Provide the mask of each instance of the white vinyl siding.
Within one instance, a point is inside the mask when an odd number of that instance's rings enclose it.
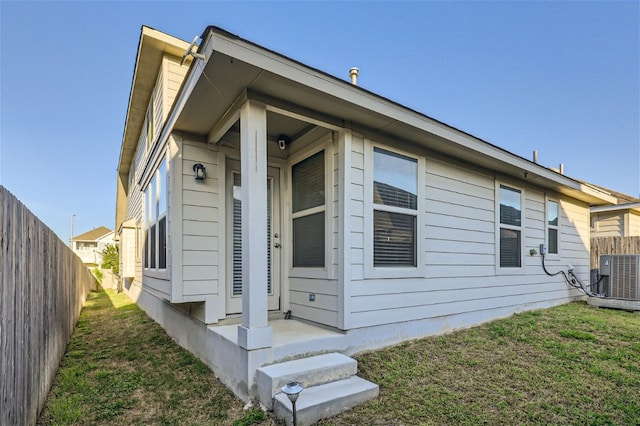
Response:
[[[595,226],[592,226],[591,233],[591,237],[627,237],[640,236],[640,214],[630,209],[621,209],[621,210],[597,212],[591,214],[591,223]]]
[[[145,147],[145,160],[147,160],[159,135],[163,125],[165,117],[165,112],[163,106],[165,102],[163,88],[164,90],[163,82],[164,83],[162,67],[159,70],[155,85],[147,109],[141,135],[142,142]]]
[[[154,115],[155,107],[153,102],[149,104],[146,115],[144,129],[145,132],[146,150],[150,150],[153,145],[154,138],[155,134],[154,124],[156,120]]]
[[[224,201],[223,182],[220,182],[220,173],[224,171],[224,165],[220,167],[218,153],[210,150],[204,145],[198,142],[183,141],[182,146],[182,188],[181,197],[182,201],[181,222],[182,240],[182,246],[177,248],[182,253],[182,281],[172,284],[182,287],[176,291],[187,301],[204,301],[207,296],[220,294],[220,275],[224,268],[224,259],[221,255],[222,234],[224,233],[223,217]],[[200,183],[195,180],[192,167],[196,163],[202,163],[206,170],[207,178]]]
[[[624,212],[618,211],[613,212],[601,212],[595,213],[595,229],[592,233],[592,237],[599,237],[624,236]]]
[[[640,214],[632,212],[630,212],[629,215],[629,229],[626,236],[640,236]]]
[[[163,82],[165,90],[165,95],[163,101],[163,120],[166,120],[174,102],[180,87],[189,68],[187,65],[180,65],[181,58],[169,56],[165,56],[163,63]]]
[[[352,142],[351,205],[351,288],[349,320],[352,328],[398,323],[415,320],[444,318],[449,326],[485,316],[489,311],[498,316],[520,311],[523,305],[538,306],[550,306],[565,303],[578,295],[578,291],[568,288],[564,282],[545,275],[541,267],[540,256],[530,256],[528,251],[545,241],[545,190],[512,184],[522,191],[522,228],[523,264],[517,275],[497,273],[499,257],[496,220],[499,203],[496,197],[498,184],[492,173],[443,159],[427,156],[425,168],[423,255],[425,264],[424,277],[375,278],[365,275],[360,254],[364,248],[359,198],[364,195],[361,167],[363,145],[354,137]],[[560,239],[562,258],[557,257],[548,263],[549,268],[566,267],[566,263],[572,263],[581,280],[586,283],[589,277],[589,238],[588,205],[558,196],[561,234]],[[443,328],[434,328],[433,333],[441,333]]]
[[[495,222],[494,183],[492,178],[484,174],[449,165],[442,161],[427,161],[426,186],[426,214],[425,225],[427,237],[425,241],[426,268],[426,276],[430,278],[446,278],[452,276],[486,276],[494,273],[496,263],[495,248]]]

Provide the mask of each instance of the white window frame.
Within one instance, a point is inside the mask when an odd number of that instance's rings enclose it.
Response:
[[[407,151],[365,139],[364,162],[364,278],[424,278],[426,269],[424,253],[425,227],[424,213],[425,209],[425,184],[426,162],[425,157]],[[417,160],[417,207],[415,211],[409,209],[380,205],[373,202],[374,165],[374,148],[376,148]],[[374,210],[385,211],[395,213],[415,215],[416,219],[416,254],[416,266],[386,267],[374,267]]]
[[[551,197],[545,197],[545,215],[544,219],[545,225],[545,243],[547,246],[547,256],[551,258],[556,257],[560,257],[561,247],[561,225],[562,219],[561,208],[561,204],[559,200],[555,198]],[[550,225],[548,219],[549,203],[553,202],[557,204],[558,223],[556,226]],[[550,253],[549,229],[555,229],[557,233],[557,253]]]
[[[144,270],[147,275],[165,276],[169,268],[169,243],[168,202],[168,189],[169,171],[167,159],[163,158],[156,169],[152,174],[144,193],[145,210],[143,239],[147,238],[144,243],[144,247],[148,247],[148,254],[146,249],[142,257],[142,265]],[[165,268],[160,268],[160,221],[165,218],[165,242],[166,246],[165,259]],[[154,253],[151,253],[150,240],[151,236],[149,231],[155,224],[155,239],[156,245]],[[161,167],[165,167],[165,178],[163,183],[160,179],[161,174],[160,170]],[[155,257],[155,266],[151,267],[150,257],[147,265],[147,255]],[[164,196],[164,212],[159,211],[161,196]],[[155,206],[150,206],[149,203],[155,203]],[[156,218],[152,217],[155,212]]]
[[[497,275],[518,275],[524,273],[525,263],[524,251],[525,249],[526,211],[525,200],[526,200],[524,188],[511,182],[496,180],[495,187],[495,227],[496,262],[495,266]],[[515,230],[520,232],[520,267],[502,267],[500,263],[500,232],[502,228],[507,229]],[[501,202],[500,195],[500,189],[502,186],[520,192],[520,226],[505,224],[500,223],[500,206]],[[546,215],[546,207],[545,212]]]
[[[286,253],[289,272],[289,277],[303,278],[334,279],[333,256],[333,240],[334,192],[333,160],[334,154],[332,143],[332,134],[325,138],[321,138],[318,144],[315,144],[310,148],[297,153],[291,157],[287,167],[287,175],[290,188],[288,195],[289,199],[287,212],[288,238],[290,250]],[[325,206],[319,206],[299,212],[293,213],[293,206],[290,199],[293,186],[292,170],[293,166],[324,150]],[[324,221],[325,229],[325,256],[324,267],[293,267],[294,246],[293,229],[293,222],[295,218],[325,211]]]

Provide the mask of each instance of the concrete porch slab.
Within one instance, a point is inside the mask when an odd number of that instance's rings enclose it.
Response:
[[[271,363],[325,353],[342,351],[348,346],[345,334],[292,319],[287,319],[269,320],[268,324],[272,329],[272,349],[273,358]],[[233,345],[238,345],[238,334],[237,330],[239,323],[230,325],[214,326],[208,326],[209,331],[220,336]]]

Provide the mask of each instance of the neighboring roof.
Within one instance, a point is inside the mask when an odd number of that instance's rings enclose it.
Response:
[[[616,200],[609,192],[550,170],[545,167],[374,93],[236,36],[218,27],[210,26],[204,31],[198,52],[204,54],[207,59],[194,62],[189,70],[161,136],[166,139],[171,129],[212,136],[212,126],[228,114],[243,93],[249,92],[252,97],[282,106],[293,106],[298,111],[311,111],[325,121],[338,127],[344,126],[359,131],[386,135],[417,143],[430,149],[509,176],[535,181],[536,185],[562,193],[592,205],[615,204]],[[221,80],[221,85],[212,86],[211,81]],[[201,114],[205,105],[208,114]]]
[[[627,203],[610,206],[595,206],[590,209],[591,213],[609,212],[618,211],[624,211],[628,210],[633,211],[640,214],[640,202],[636,202],[634,203]]]
[[[598,185],[594,185],[601,188],[606,191],[610,192],[613,196],[617,198],[618,205],[619,204],[627,204],[640,203],[640,198],[636,198],[629,195],[625,194],[612,190],[607,189]]]
[[[110,229],[103,226],[99,227],[89,231],[72,238],[72,241],[95,241],[113,232]]]
[[[602,186],[590,184],[586,182],[581,182],[584,184],[593,186],[601,189],[601,190],[609,192],[617,201],[615,205],[599,206],[592,206],[590,209],[591,213],[621,211],[630,210],[640,214],[640,198],[636,198],[632,196],[612,190],[602,187]]]
[[[586,185],[592,186],[598,188],[603,191],[607,192],[617,199],[617,204],[640,203],[640,199],[627,194],[622,193],[605,187],[584,181],[576,179],[580,182]]]

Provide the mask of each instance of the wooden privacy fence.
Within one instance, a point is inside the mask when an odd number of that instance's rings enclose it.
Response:
[[[4,187],[0,187],[0,425],[34,425],[43,406],[89,290],[96,288],[95,278],[78,257],[59,238]]]
[[[634,237],[603,237],[591,238],[590,266],[592,270],[599,268],[599,258],[603,255],[618,254],[622,255],[627,254],[640,254],[640,236]]]

